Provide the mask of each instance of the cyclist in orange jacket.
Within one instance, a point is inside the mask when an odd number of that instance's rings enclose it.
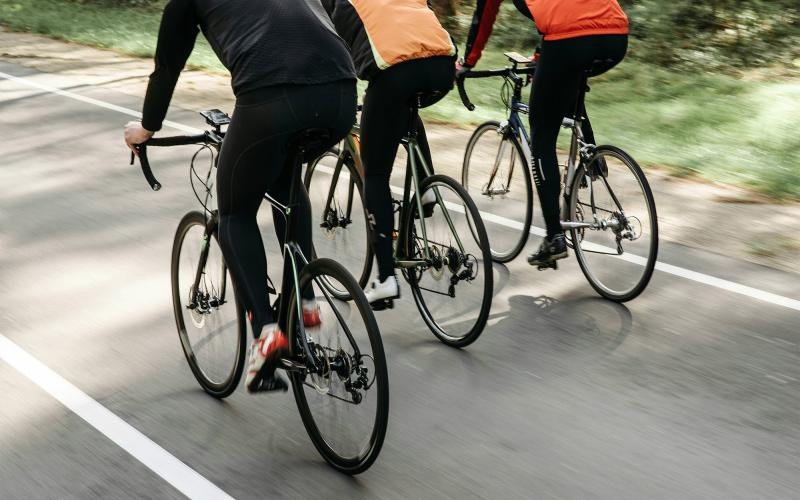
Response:
[[[437,96],[424,104],[442,98],[452,87],[456,47],[424,0],[321,0],[333,21],[337,31],[348,44],[359,78],[368,81],[361,119],[361,155],[365,171],[364,196],[371,227],[371,239],[378,266],[378,278],[367,287],[364,294],[375,310],[391,306],[394,299],[400,297],[399,284],[395,275],[392,236],[394,217],[389,180],[398,147],[403,137],[409,131],[412,101],[418,93]],[[427,162],[431,166],[431,155],[422,124],[419,120],[416,125],[419,143]],[[423,196],[423,204],[435,202]]]
[[[567,256],[567,245],[561,225],[559,202],[560,178],[556,153],[556,143],[563,117],[571,115],[578,105],[579,112],[586,116],[584,103],[576,103],[579,87],[584,72],[591,71],[591,77],[603,73],[620,62],[626,54],[628,41],[628,19],[616,0],[512,0],[520,12],[534,21],[543,39],[530,97],[531,159],[532,170],[546,224],[547,234],[537,251],[528,257],[530,265],[547,266]],[[457,71],[467,71],[477,63],[489,37],[502,0],[478,0],[467,42],[465,59],[457,64]],[[588,142],[595,142],[588,118],[584,123],[583,133]]]

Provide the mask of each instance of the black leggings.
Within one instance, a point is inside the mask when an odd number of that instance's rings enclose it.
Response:
[[[454,59],[448,56],[440,56],[403,62],[380,72],[370,80],[365,96],[361,121],[361,154],[365,171],[365,206],[370,216],[371,230],[370,235],[378,266],[379,279],[384,280],[395,273],[392,251],[392,234],[394,219],[389,180],[399,144],[409,129],[413,96],[420,92],[439,92],[443,96],[453,87]],[[418,120],[417,125],[418,135],[417,140],[428,165],[433,169],[430,151],[422,121]]]
[[[561,184],[556,153],[556,144],[563,117],[574,115],[577,104],[579,113],[586,117],[585,102],[576,103],[580,83],[585,72],[593,68],[594,61],[609,61],[590,76],[595,76],[609,70],[624,58],[627,49],[628,35],[597,35],[554,41],[545,41],[542,45],[540,59],[537,66],[530,98],[530,118],[533,173],[546,225],[548,238],[561,232],[559,198]],[[586,142],[595,143],[593,132],[587,116],[582,129]]]
[[[258,338],[264,325],[273,322],[267,291],[267,267],[266,256],[256,217],[265,192],[284,204],[288,204],[293,170],[287,149],[287,141],[291,135],[309,128],[322,128],[331,130],[331,146],[347,134],[354,123],[356,107],[356,89],[354,81],[346,80],[325,84],[276,86],[254,91],[239,97],[220,153],[217,176],[217,193],[220,218],[219,231],[220,246],[231,273],[234,285],[251,317],[253,333]],[[307,257],[311,257],[311,209],[308,194],[301,184],[293,214],[295,223],[294,237]],[[273,210],[275,230],[282,245],[286,228],[282,211]],[[291,279],[291,274],[284,271],[283,280]]]

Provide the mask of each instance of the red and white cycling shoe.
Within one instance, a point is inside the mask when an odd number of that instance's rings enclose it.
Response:
[[[275,373],[281,358],[289,354],[289,346],[287,336],[278,328],[277,324],[273,323],[265,326],[262,330],[260,337],[253,342],[248,367],[246,386],[249,392],[259,392],[281,390],[286,391],[288,386],[284,380]]]
[[[307,300],[302,298],[301,302],[303,317],[304,328],[318,328],[321,324],[321,313],[319,305],[315,299]]]

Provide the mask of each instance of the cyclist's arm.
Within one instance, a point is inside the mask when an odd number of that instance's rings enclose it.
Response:
[[[491,34],[496,17],[502,0],[477,0],[476,7],[467,40],[464,61],[464,66],[468,67],[472,67],[477,63],[481,56],[483,50]]]
[[[361,19],[358,17],[358,13],[350,2],[345,0],[322,0],[322,4],[330,17],[338,34],[348,45],[351,51],[358,36],[365,36],[364,31],[359,27],[363,26]]]
[[[198,30],[193,0],[170,0],[165,7],[163,12],[155,55],[155,69],[150,78],[144,102],[142,114],[142,126],[146,129],[153,132],[160,130],[179,76],[193,48],[197,36]]]

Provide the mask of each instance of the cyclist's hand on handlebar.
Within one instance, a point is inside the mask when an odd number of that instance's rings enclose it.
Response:
[[[148,130],[143,127],[139,121],[130,121],[125,125],[124,136],[125,141],[128,147],[138,156],[138,151],[137,146],[147,141],[153,136],[154,132]]]
[[[462,79],[466,73],[468,73],[473,67],[465,65],[465,64],[463,59],[458,59],[455,64],[455,79],[458,80]]]

